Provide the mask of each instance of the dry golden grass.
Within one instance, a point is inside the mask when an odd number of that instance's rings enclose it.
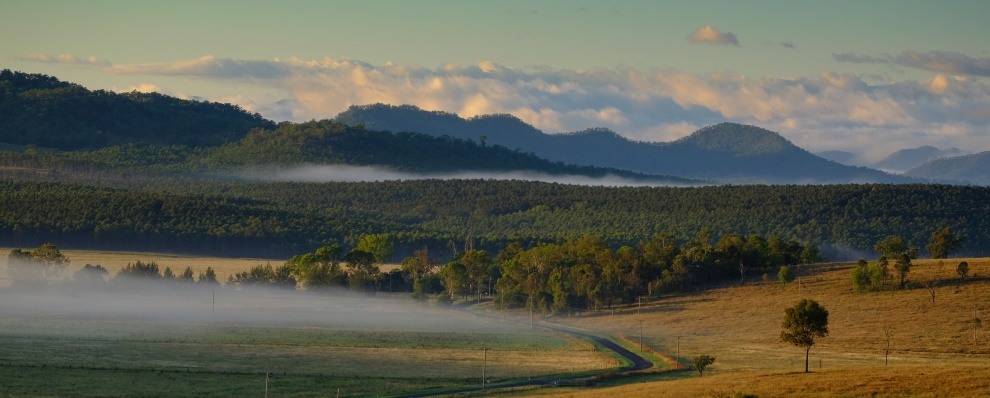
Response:
[[[145,262],[156,261],[161,271],[168,267],[176,274],[182,273],[186,267],[191,267],[195,276],[209,267],[214,269],[219,280],[226,281],[228,277],[237,273],[248,270],[256,265],[270,263],[273,267],[283,264],[287,259],[226,258],[142,252],[79,250],[60,250],[71,262],[62,274],[63,278],[68,279],[77,271],[87,264],[100,265],[106,268],[112,277],[120,269],[131,263],[138,261]],[[9,286],[10,282],[7,275],[7,256],[13,248],[0,248],[0,287]],[[398,264],[386,264],[380,267],[384,273],[398,267]],[[21,248],[29,251],[34,248]]]
[[[981,329],[979,341],[974,345],[972,322],[974,306],[982,319],[990,318],[990,303],[986,300],[990,287],[990,259],[943,259],[942,280],[935,289],[935,302],[924,285],[937,272],[939,260],[917,260],[908,278],[914,287],[904,290],[870,293],[853,293],[850,280],[851,263],[804,266],[797,271],[801,281],[784,286],[774,283],[750,283],[742,287],[736,282],[723,287],[643,304],[640,314],[635,306],[616,313],[614,317],[607,312],[558,319],[554,321],[599,331],[638,335],[640,320],[644,321],[646,341],[653,347],[670,355],[675,355],[679,335],[681,362],[689,365],[691,356],[711,354],[718,359],[706,374],[717,375],[703,382],[686,381],[684,396],[698,396],[701,387],[722,380],[730,393],[735,379],[748,387],[757,386],[769,396],[785,395],[787,384],[795,391],[803,391],[820,382],[827,390],[810,390],[809,396],[848,395],[870,395],[874,389],[901,383],[896,376],[901,373],[917,376],[929,368],[938,369],[939,378],[969,383],[968,372],[989,375],[990,333]],[[803,298],[818,300],[830,313],[829,334],[811,349],[811,370],[819,373],[806,379],[785,372],[804,371],[804,350],[779,341],[784,310]],[[889,394],[911,395],[926,390],[924,382],[918,380],[905,389],[890,390]],[[892,328],[890,367],[884,368],[885,327]],[[970,264],[970,278],[962,282],[954,271],[960,260]],[[641,391],[667,391],[668,382],[661,385],[651,383]],[[979,390],[961,390],[968,394],[978,391],[990,395],[985,377]],[[882,376],[866,376],[879,369],[901,369]],[[608,395],[636,395],[634,386]],[[923,377],[930,384],[935,378]]]
[[[990,388],[987,383],[990,378],[990,366],[935,366],[902,365],[896,366],[849,367],[805,374],[801,372],[749,372],[722,374],[711,376],[686,378],[649,383],[642,383],[610,388],[563,392],[552,396],[577,398],[606,396],[625,397],[730,397],[737,393],[755,394],[761,397],[859,397],[868,396],[891,397],[974,397],[990,395]]]

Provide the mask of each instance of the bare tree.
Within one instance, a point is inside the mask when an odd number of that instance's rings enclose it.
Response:
[[[935,270],[930,277],[925,283],[925,286],[929,293],[934,304],[936,297],[936,290],[938,286],[941,281],[941,276],[943,272],[944,268],[944,263],[940,260]]]

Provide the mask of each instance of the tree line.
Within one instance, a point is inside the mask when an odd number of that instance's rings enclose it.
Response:
[[[713,235],[776,236],[782,240],[813,243],[831,258],[859,258],[838,252],[839,248],[871,253],[881,237],[896,235],[917,248],[925,244],[932,229],[949,227],[964,240],[958,252],[977,253],[990,247],[990,188],[934,185],[721,186],[686,188],[656,187],[598,187],[519,181],[433,180],[354,183],[280,183],[177,180],[163,179],[127,187],[109,187],[102,184],[0,180],[0,244],[25,247],[55,240],[65,247],[165,251],[231,256],[286,257],[336,243],[353,248],[363,235],[389,233],[395,241],[398,261],[429,245],[433,254],[449,260],[453,254],[452,246],[461,247],[468,242],[493,254],[518,241],[526,249],[545,243],[559,244],[586,235],[599,236],[614,250],[666,232],[682,242],[693,238],[707,226]]]

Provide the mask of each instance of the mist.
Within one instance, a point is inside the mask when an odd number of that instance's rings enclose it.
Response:
[[[449,307],[438,307],[412,300],[403,295],[355,293],[344,290],[317,292],[255,287],[240,289],[229,287],[208,288],[197,286],[165,288],[142,285],[81,288],[78,283],[67,281],[51,286],[22,289],[15,287],[0,288],[0,318],[12,319],[27,318],[106,322],[147,322],[172,324],[229,325],[268,327],[315,327],[339,330],[385,330],[427,332],[515,333],[523,330],[514,322],[505,322]],[[124,333],[109,329],[107,333]]]
[[[439,179],[443,180],[464,179],[532,181],[575,185],[621,187],[660,186],[686,186],[681,184],[675,184],[622,177],[610,174],[600,178],[578,175],[552,175],[544,173],[523,171],[470,171],[422,173],[405,172],[370,166],[328,165],[308,165],[299,167],[266,171],[251,170],[244,173],[250,178],[274,181],[309,182],[364,182]]]

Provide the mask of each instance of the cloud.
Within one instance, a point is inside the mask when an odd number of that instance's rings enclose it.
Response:
[[[695,43],[700,43],[724,45],[740,46],[740,45],[735,34],[728,32],[722,32],[715,28],[709,25],[707,25],[696,30],[695,32],[688,36],[688,40]]]
[[[973,58],[960,53],[948,51],[931,51],[923,53],[912,51],[905,51],[897,55],[891,55],[887,54],[876,56],[848,53],[833,54],[833,58],[839,62],[888,64],[939,73],[985,77],[990,77],[990,58]]]
[[[143,83],[141,84],[121,89],[114,88],[112,91],[119,92],[131,92],[135,91],[143,93],[150,93],[154,92],[166,94],[169,94],[159,86],[154,84],[148,83]]]
[[[771,46],[777,46],[789,49],[796,49],[796,45],[792,42],[789,41],[773,42],[768,41],[764,43]]]
[[[108,61],[99,59],[94,56],[90,56],[85,58],[81,58],[73,55],[65,54],[58,55],[40,54],[34,54],[18,58],[21,60],[26,61],[45,63],[52,63],[87,66],[98,66],[102,67],[111,66]]]
[[[102,66],[90,65],[108,73],[181,76],[251,87],[251,92],[269,92],[266,98],[239,96],[206,98],[212,101],[228,101],[273,119],[299,121],[330,118],[352,106],[374,103],[409,104],[428,110],[451,112],[467,117],[496,113],[509,113],[549,133],[570,132],[595,127],[606,127],[632,139],[644,141],[671,141],[707,125],[728,121],[752,124],[782,133],[786,138],[812,151],[838,149],[862,153],[870,147],[887,151],[924,145],[965,147],[987,151],[987,134],[990,130],[990,86],[983,80],[943,72],[926,81],[875,79],[870,76],[826,71],[811,77],[749,76],[727,72],[701,74],[672,69],[601,68],[579,71],[546,67],[513,68],[489,61],[469,65],[447,64],[432,68],[392,63],[377,65],[347,58],[244,60],[203,57],[170,63]],[[835,56],[850,62],[872,62],[876,57],[848,54]]]

